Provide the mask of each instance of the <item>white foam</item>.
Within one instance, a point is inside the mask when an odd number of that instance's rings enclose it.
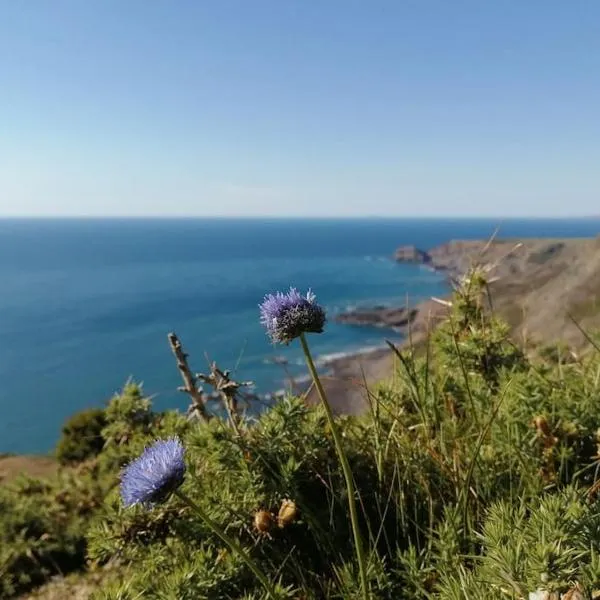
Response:
[[[336,352],[320,355],[317,357],[316,362],[317,366],[327,366],[336,361],[348,358],[358,357],[372,354],[386,348],[388,346],[380,344],[382,345],[370,346],[365,346],[358,349],[346,351]]]

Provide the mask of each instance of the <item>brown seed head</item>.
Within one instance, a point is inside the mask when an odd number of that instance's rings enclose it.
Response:
[[[296,504],[292,500],[287,499],[283,500],[279,510],[277,519],[279,528],[282,528],[292,523],[297,517],[298,511]]]
[[[255,513],[254,520],[254,525],[257,531],[264,534],[269,532],[273,525],[273,516],[268,511],[264,510],[260,510]]]

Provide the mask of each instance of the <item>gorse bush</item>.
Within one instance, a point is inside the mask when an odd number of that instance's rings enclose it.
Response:
[[[508,328],[491,314],[485,303],[485,281],[482,273],[474,273],[457,289],[447,321],[438,329],[423,352],[399,351],[395,376],[371,391],[371,411],[362,418],[338,418],[336,427],[353,476],[360,534],[366,549],[368,598],[526,598],[538,589],[566,593],[573,586],[589,595],[600,578],[596,553],[600,541],[595,494],[597,432],[600,425],[599,359],[595,356],[569,365],[533,361],[508,338]],[[182,493],[232,537],[272,583],[279,598],[356,598],[363,596],[345,480],[324,404],[310,409],[300,399],[288,398],[237,431],[220,420],[190,428],[182,438],[188,469]],[[248,567],[180,496],[150,510],[143,507],[125,508],[114,491],[110,515],[90,534],[90,555],[97,563],[120,558],[124,574],[96,596],[100,598],[263,598],[268,594]],[[277,525],[277,513],[286,501],[294,507],[295,519],[284,526]],[[286,320],[287,330],[275,336],[288,342],[299,334]]]
[[[104,439],[101,432],[106,425],[105,411],[101,409],[89,409],[78,413],[68,419],[62,429],[62,434],[55,451],[56,457],[61,464],[77,463],[99,454],[104,445]]]
[[[0,486],[0,597],[4,598],[42,582],[50,575],[81,568],[85,560],[85,534],[90,516],[101,507],[104,494],[90,469],[82,466],[76,471],[61,474],[55,480],[46,482],[23,477],[10,484]]]
[[[55,453],[66,466],[52,480],[37,480],[23,476],[12,483],[0,485],[0,598],[8,597],[42,582],[50,576],[67,572],[84,567],[86,562],[86,534],[94,517],[102,513],[105,496],[117,486],[119,469],[153,439],[150,433],[150,424],[155,435],[161,435],[163,430],[178,432],[186,427],[185,421],[175,413],[165,415],[151,412],[149,400],[144,397],[140,386],[128,381],[121,394],[115,396],[104,410],[95,409],[77,414],[66,423]],[[131,437],[128,444],[117,432],[128,432]]]
[[[58,478],[70,489],[69,527],[59,528],[56,483],[36,483],[43,510],[35,512],[18,490],[25,482],[0,490],[2,538],[0,573],[9,573],[10,587],[1,579],[5,596],[34,581],[23,581],[28,553],[41,557],[35,582],[52,572],[61,549],[61,571],[81,566],[85,550],[89,568],[112,567],[106,581],[93,595],[98,600],[169,599],[312,599],[339,598],[477,600],[547,598],[591,598],[600,591],[600,487],[598,453],[600,442],[600,354],[563,361],[550,351],[529,354],[510,340],[508,329],[489,309],[485,273],[475,270],[456,290],[447,319],[421,348],[394,349],[397,361],[390,378],[369,390],[369,410],[362,416],[331,419],[326,399],[310,407],[301,398],[287,397],[255,418],[187,420],[175,412],[156,414],[138,386],[130,383],[105,409],[101,451],[80,466],[82,476],[67,468]],[[322,331],[325,317],[310,293],[306,298],[292,292],[268,298],[261,315],[271,337],[283,344],[299,340],[311,361],[304,333]],[[353,477],[349,486],[345,465]]]

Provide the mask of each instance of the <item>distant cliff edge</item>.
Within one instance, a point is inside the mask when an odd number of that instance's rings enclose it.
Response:
[[[426,251],[411,245],[400,246],[392,257],[399,263],[420,264],[444,273],[451,279],[459,279],[474,265],[481,265],[489,274],[490,288],[495,310],[511,325],[514,333],[524,335],[541,342],[553,342],[559,339],[576,346],[584,345],[586,341],[579,328],[573,322],[573,318],[584,328],[593,330],[600,327],[600,237],[592,238],[546,239],[454,240]],[[406,328],[410,325],[412,331],[417,332],[429,328],[432,318],[442,316],[446,309],[443,305],[430,300],[411,306],[386,307],[378,306],[346,312],[337,316],[335,320],[347,324],[397,328]]]

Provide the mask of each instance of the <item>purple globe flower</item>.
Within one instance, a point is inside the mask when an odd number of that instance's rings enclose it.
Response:
[[[324,309],[315,302],[316,296],[309,290],[306,296],[302,296],[295,288],[290,288],[289,292],[285,294],[279,292],[274,295],[270,294],[266,296],[260,307],[261,322],[265,327],[269,336],[273,342],[287,344],[304,333],[322,333],[326,319]]]
[[[178,488],[183,482],[186,469],[184,459],[185,450],[179,439],[175,438],[157,441],[152,445],[145,449],[141,456],[131,462],[123,471],[121,475],[121,497],[125,506],[129,507],[139,503],[148,506],[165,500],[171,492]]]

